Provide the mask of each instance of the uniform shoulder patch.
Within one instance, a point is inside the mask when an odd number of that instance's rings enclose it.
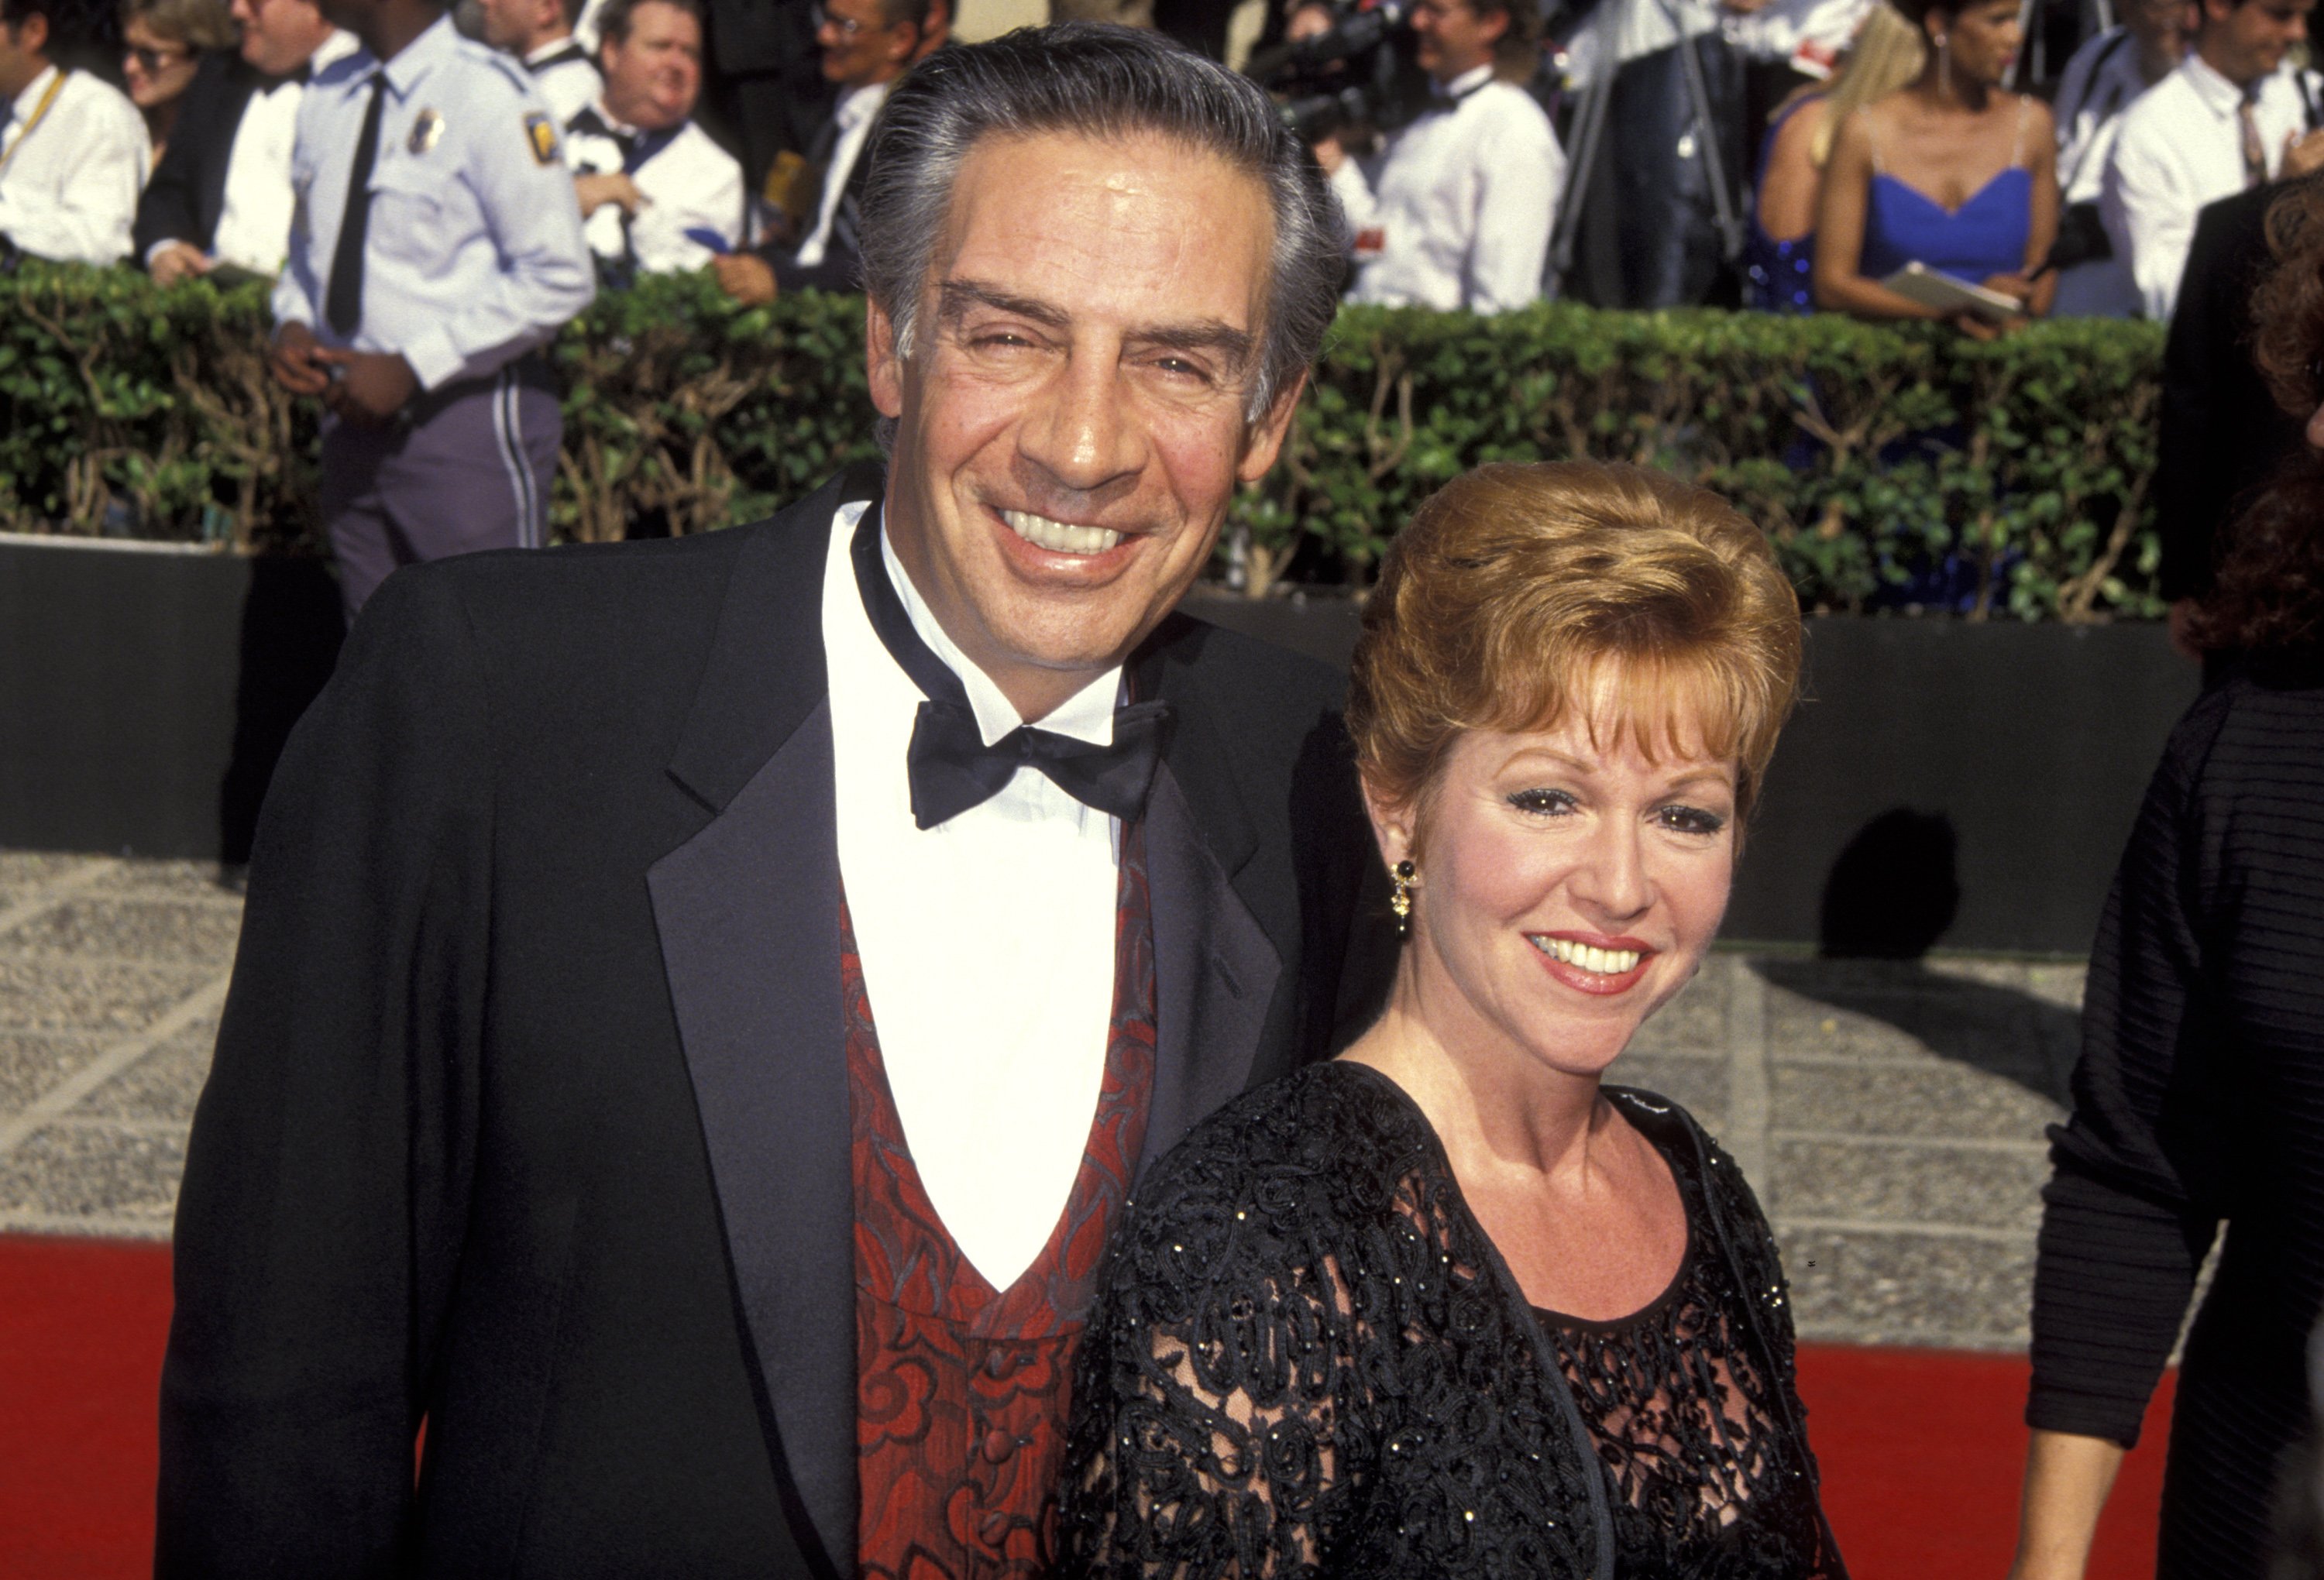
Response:
[[[538,164],[547,166],[559,162],[560,152],[557,131],[551,117],[547,113],[533,111],[524,116],[524,125],[530,147]]]

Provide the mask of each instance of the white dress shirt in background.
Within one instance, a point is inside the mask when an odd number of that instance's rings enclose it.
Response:
[[[216,262],[244,268],[270,277],[280,273],[287,256],[294,205],[292,162],[299,108],[306,85],[295,78],[252,94],[237,126],[229,153],[221,208],[209,254]],[[342,30],[334,32],[309,59],[309,72],[319,72],[360,47],[353,35]],[[154,253],[175,243],[167,239],[155,244]]]
[[[742,236],[744,198],[741,166],[690,119],[671,133],[639,133],[614,120],[601,100],[567,126],[567,160],[576,174],[620,172],[626,167],[622,138],[647,151],[641,161],[627,167],[644,204],[628,222],[618,204],[604,203],[589,216],[584,228],[593,253],[603,259],[620,260],[626,252],[641,272],[665,272],[700,269],[715,254],[733,249]]]
[[[1033,768],[1021,768],[997,796],[930,830],[919,830],[911,813],[906,754],[923,694],[886,651],[863,609],[850,548],[864,505],[852,503],[835,513],[825,571],[822,613],[833,739],[840,869],[884,1065],[913,1162],[952,1240],[996,1290],[1006,1290],[1041,1253],[1064,1208],[1081,1165],[1102,1085],[1113,1003],[1118,821],[1081,804]],[[957,650],[921,601],[882,535],[882,562],[919,636],[963,683],[988,744],[1017,728],[1021,719],[994,684]],[[1097,678],[1039,725],[1092,742],[1110,742],[1121,678],[1119,668]]]
[[[36,77],[11,105],[12,116],[0,131],[0,233],[23,253],[51,261],[111,264],[130,255],[135,209],[152,161],[150,138],[142,116],[125,95],[87,72],[51,67]]]
[[[2058,169],[2063,206],[2098,202],[2123,113],[2148,90],[2140,70],[2138,44],[2126,27],[2116,25],[2086,41],[2070,58],[2060,80],[2054,108],[2059,142]],[[2134,317],[2143,306],[2126,254],[2117,250],[2114,255],[2061,270],[2052,311],[2053,317]]]
[[[2175,304],[2197,216],[2203,207],[2245,189],[2247,182],[2238,109],[2245,93],[2192,53],[2181,65],[2124,111],[2100,190],[2101,213],[2116,256],[2127,261],[2142,309],[2151,319],[2168,319]],[[2304,129],[2304,110],[2299,85],[2288,66],[2259,82],[2253,109],[2269,176],[2276,173],[2287,139]]]
[[[872,121],[888,95],[890,84],[880,83],[846,90],[832,110],[837,132],[825,168],[816,225],[796,253],[796,261],[801,267],[813,268],[824,262],[835,216],[856,158],[860,157]]]
[[[591,50],[571,34],[537,48],[523,56],[524,65],[532,77],[536,89],[561,127],[598,98],[604,84]]]
[[[1379,230],[1378,251],[1358,246],[1359,274],[1350,299],[1368,303],[1491,312],[1517,308],[1538,299],[1556,202],[1564,182],[1566,161],[1545,113],[1523,88],[1494,79],[1489,64],[1452,80],[1441,101],[1397,134],[1387,149],[1375,179],[1375,217],[1362,231]]]

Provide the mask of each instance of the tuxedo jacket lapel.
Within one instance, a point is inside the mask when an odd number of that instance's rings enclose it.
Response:
[[[1200,1119],[1245,1089],[1283,965],[1281,955],[1232,886],[1232,873],[1209,841],[1167,756],[1149,794],[1146,815],[1146,848],[1155,951],[1157,1040],[1156,1074],[1139,1163],[1140,1177]]]
[[[663,959],[714,1178],[740,1307],[774,1424],[773,1454],[798,1526],[804,1516],[835,1574],[853,1572],[857,1515],[853,1211],[838,921],[840,894],[828,693],[819,623],[822,573],[831,517],[844,499],[872,497],[877,482],[844,477],[777,519],[739,558],[701,684],[669,773],[715,815],[692,838],[653,866],[647,876]]]

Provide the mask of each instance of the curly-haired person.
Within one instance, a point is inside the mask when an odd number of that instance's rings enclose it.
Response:
[[[2282,407],[2307,420],[2307,445],[2235,528],[2215,585],[2187,628],[2192,644],[2224,659],[2225,677],[2192,706],[2171,736],[2114,882],[2090,969],[2070,1119],[2056,1130],[2033,1305],[2032,1435],[2015,1580],[2081,1575],[2107,1492],[2187,1314],[2199,1269],[2224,1223],[2232,1228],[2187,1340],[2166,1463],[2157,1575],[2163,1580],[2265,1575],[2276,1469],[2310,1416],[2302,1346],[2324,1301],[2324,190],[2306,182],[2288,189],[2269,220],[2278,262],[2255,301],[2258,362]]]

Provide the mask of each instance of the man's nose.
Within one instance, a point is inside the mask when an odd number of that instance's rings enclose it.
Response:
[[[1146,455],[1143,435],[1121,388],[1112,357],[1088,354],[1070,351],[1065,363],[1020,430],[1020,452],[1045,470],[1064,488],[1087,493],[1140,470]]]

